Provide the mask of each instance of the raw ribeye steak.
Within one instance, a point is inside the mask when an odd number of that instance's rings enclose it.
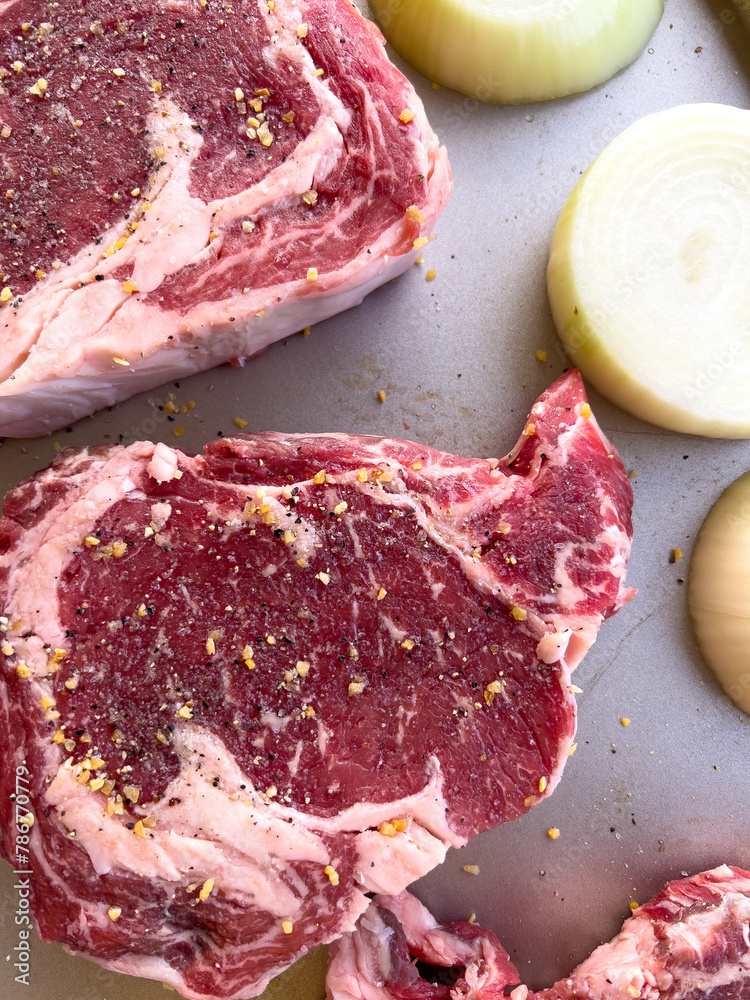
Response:
[[[750,872],[724,865],[713,870],[669,883],[657,896],[636,910],[613,941],[601,946],[568,977],[548,989],[533,993],[521,984],[509,993],[512,1000],[746,1000],[750,997]],[[341,938],[331,949],[327,984],[329,1000],[495,1000],[507,995],[506,986],[519,982],[518,973],[494,934],[474,924],[462,923],[442,927],[409,892],[395,897],[376,896],[352,933]],[[457,977],[454,987],[442,984],[440,975],[421,976],[413,962],[413,957],[436,967],[453,968]]]
[[[33,437],[165,381],[233,360],[236,364],[280,338],[359,303],[365,294],[411,265],[451,192],[450,167],[413,88],[385,55],[383,38],[349,0],[246,0],[233,4],[196,0],[100,0],[93,8],[73,1],[9,0],[0,4],[0,152],[4,199],[0,241],[0,434]]]
[[[71,451],[8,495],[0,528],[0,605],[5,616],[0,695],[1,810],[6,857],[14,851],[14,816],[8,811],[15,764],[25,760],[36,797],[32,845],[36,918],[41,935],[118,970],[163,980],[190,997],[240,997],[260,992],[268,979],[314,946],[352,930],[372,891],[395,894],[443,860],[447,849],[524,812],[554,790],[576,730],[570,672],[593,643],[600,625],[629,595],[622,584],[630,547],[631,490],[623,466],[592,417],[578,373],[569,373],[538,400],[515,450],[502,461],[457,458],[414,443],[375,437],[265,434],[214,440],[196,457],[150,442]]]

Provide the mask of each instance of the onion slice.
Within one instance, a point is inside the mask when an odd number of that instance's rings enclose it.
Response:
[[[662,16],[664,0],[370,0],[371,8],[386,37],[400,55],[431,80],[483,101],[510,104],[547,100],[591,89],[630,63],[642,52]]]
[[[651,115],[635,123],[612,142],[586,172],[565,206],[554,233],[548,270],[548,288],[554,323],[570,358],[601,393],[637,417],[671,430],[717,437],[750,438],[750,111],[719,105],[688,105]]]
[[[726,693],[739,708],[750,715],[750,471],[728,488],[712,508],[702,527],[691,562],[688,599],[694,628],[701,651]]]

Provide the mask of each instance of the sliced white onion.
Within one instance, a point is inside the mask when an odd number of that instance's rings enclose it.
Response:
[[[642,52],[663,14],[664,0],[369,0],[376,18],[386,37],[400,55],[431,80],[483,101],[511,104],[545,100],[586,90],[604,81],[634,60]]]
[[[689,585],[689,605],[695,631],[702,653],[728,695],[738,707],[750,715],[750,471],[728,488],[711,510],[702,527],[692,558]]]
[[[571,359],[602,394],[641,419],[676,431],[722,437],[750,437],[750,111],[719,105],[689,105],[652,115],[638,121],[610,144],[584,175],[565,206],[553,238],[548,271],[548,289],[555,326]]]

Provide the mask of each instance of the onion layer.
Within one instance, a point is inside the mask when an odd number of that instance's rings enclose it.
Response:
[[[431,80],[483,101],[512,104],[546,100],[590,89],[632,62],[642,52],[663,14],[664,0],[369,0],[382,31],[399,54]]]
[[[696,545],[691,564],[688,599],[695,632],[704,657],[728,695],[739,708],[750,715],[750,471],[728,488],[711,510],[703,525]]]
[[[621,133],[588,169],[567,202],[554,233],[548,271],[548,288],[554,323],[572,361],[603,395],[639,418],[676,431],[722,437],[750,437],[750,111],[719,105],[687,105],[646,117]]]

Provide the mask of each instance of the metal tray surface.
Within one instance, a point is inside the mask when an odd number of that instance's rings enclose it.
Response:
[[[645,114],[683,103],[707,101],[750,107],[750,36],[741,16],[746,0],[668,0],[666,15],[639,61],[593,92],[552,103],[514,108],[487,106],[445,89],[437,90],[405,64],[452,159],[456,188],[422,266],[372,294],[363,305],[314,328],[309,336],[289,336],[240,369],[224,367],[140,396],[47,439],[1,442],[0,492],[49,463],[61,446],[149,438],[176,444],[175,426],[185,427],[179,446],[195,450],[243,417],[251,430],[365,432],[406,437],[464,455],[502,455],[513,445],[531,403],[568,364],[551,323],[545,289],[545,269],[551,233],[568,194],[590,162],[623,129]],[[529,986],[549,986],[618,930],[632,900],[645,901],[669,879],[727,862],[750,868],[750,804],[746,790],[750,721],[726,699],[699,657],[687,614],[685,580],[694,539],[707,512],[726,486],[750,467],[750,441],[708,440],[669,433],[640,422],[591,393],[596,416],[635,476],[635,541],[629,579],[639,596],[602,629],[599,640],[576,674],[580,688],[578,747],[555,794],[520,820],[482,835],[415,886],[415,891],[442,921],[475,916],[498,933]],[[29,988],[14,981],[17,893],[9,866],[1,864],[0,877],[0,996],[5,1000],[152,1000],[164,996],[162,985],[112,974],[33,938]],[[323,949],[271,984],[266,996],[290,1000],[322,1000]],[[170,392],[196,409],[173,421],[162,408]],[[677,545],[686,555],[675,565],[668,558]],[[462,871],[467,862],[480,866],[479,878]],[[562,832],[554,843],[545,834],[554,825]],[[548,352],[545,365],[534,359],[537,348]],[[424,280],[428,267],[438,272],[433,282]]]

